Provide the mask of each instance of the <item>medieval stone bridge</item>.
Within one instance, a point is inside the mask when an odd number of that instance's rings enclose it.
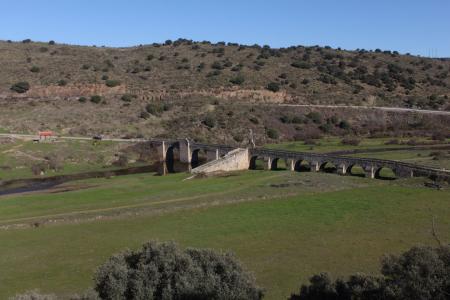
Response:
[[[351,172],[354,167],[358,166],[363,169],[366,177],[373,178],[379,178],[381,169],[386,168],[392,170],[396,177],[401,178],[422,176],[434,178],[443,178],[450,181],[450,172],[429,167],[421,166],[409,163],[371,158],[360,158],[321,153],[312,153],[277,150],[262,148],[251,148],[247,149],[241,149],[243,154],[237,155],[234,153],[231,159],[235,161],[234,169],[255,169],[257,160],[263,161],[264,169],[271,170],[277,170],[279,161],[284,161],[287,169],[293,171],[300,171],[306,167],[311,171],[323,171],[333,166],[338,174],[344,175]],[[201,164],[200,157],[206,158],[206,162],[211,162],[223,159],[228,153],[235,152],[236,147],[224,145],[220,145],[196,143],[187,139],[183,140],[151,140],[150,143],[157,147],[160,161],[172,162],[177,159],[184,163],[191,164],[194,169]],[[238,164],[235,160],[239,160]]]

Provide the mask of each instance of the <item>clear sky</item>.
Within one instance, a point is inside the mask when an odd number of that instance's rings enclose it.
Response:
[[[426,56],[450,57],[450,0],[262,0],[174,0],[156,1],[146,0],[0,0],[0,40],[22,40],[28,38],[41,41],[53,40],[64,43],[87,45],[126,46],[162,42],[168,39],[186,38],[196,40],[236,42],[246,44],[267,44],[274,47],[283,47],[293,45],[328,45],[333,47],[396,50],[402,53],[408,52]]]

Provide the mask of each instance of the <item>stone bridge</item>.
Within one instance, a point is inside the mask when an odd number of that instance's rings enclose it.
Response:
[[[377,159],[373,158],[360,158],[321,153],[296,152],[292,151],[278,150],[262,148],[250,148],[248,151],[248,157],[243,158],[240,156],[239,160],[246,160],[239,165],[245,165],[247,169],[255,169],[257,164],[257,160],[262,161],[264,165],[264,169],[271,170],[277,170],[279,161],[284,161],[287,169],[293,171],[300,171],[307,168],[311,171],[323,171],[331,169],[336,170],[338,174],[344,175],[351,172],[354,167],[360,167],[364,172],[366,177],[373,178],[381,178],[380,173],[383,168],[390,169],[398,178],[417,177],[424,176],[434,178],[442,178],[446,180],[450,180],[450,172],[446,171],[399,161]],[[198,166],[202,163],[200,157],[206,158],[207,162],[216,160],[237,148],[226,145],[220,145],[196,143],[186,139],[184,140],[151,140],[150,142],[157,147],[160,161],[172,162],[178,158],[180,162],[189,164],[194,168]]]

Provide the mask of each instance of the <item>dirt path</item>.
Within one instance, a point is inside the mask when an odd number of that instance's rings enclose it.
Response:
[[[431,114],[435,115],[439,115],[450,116],[450,111],[425,110],[420,109],[404,108],[392,107],[370,106],[362,106],[340,105],[321,105],[299,104],[266,104],[271,106],[292,107],[318,108],[342,108],[346,109],[365,110],[376,110],[392,112],[407,113]]]

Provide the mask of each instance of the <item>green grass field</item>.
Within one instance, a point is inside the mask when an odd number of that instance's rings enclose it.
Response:
[[[315,145],[306,144],[302,141],[292,142],[284,142],[276,144],[270,144],[265,146],[272,149],[280,149],[293,151],[312,152],[330,152],[347,150],[358,149],[366,149],[368,150],[376,148],[390,148],[394,149],[397,148],[410,147],[406,144],[386,144],[393,138],[361,138],[360,144],[356,146],[342,144],[342,138],[330,136],[317,140]],[[422,137],[416,137],[414,138],[402,138],[396,139],[401,143],[405,143],[411,140],[414,140],[418,142],[433,142],[432,140]],[[444,144],[450,142],[450,138],[440,143]]]
[[[50,191],[31,194],[0,197],[0,252],[0,298],[4,299],[18,292],[36,288],[44,292],[53,292],[63,296],[82,291],[91,285],[94,270],[112,254],[127,248],[136,248],[148,240],[175,240],[183,246],[206,247],[234,252],[247,268],[255,273],[258,283],[267,289],[267,299],[284,299],[313,273],[328,271],[336,275],[343,275],[358,271],[373,272],[377,270],[380,256],[386,253],[397,253],[413,245],[434,243],[430,232],[432,215],[436,217],[438,231],[444,239],[449,236],[450,192],[447,188],[440,191],[424,188],[422,179],[387,181],[319,173],[278,171],[248,171],[226,177],[186,180],[187,174],[178,174],[161,177],[150,174],[133,175],[106,179],[93,179],[67,183],[62,187],[72,191],[61,193]],[[40,222],[39,228],[25,225]],[[22,227],[4,227],[23,223]]]
[[[51,176],[101,170],[102,169],[114,169],[111,163],[117,159],[116,154],[120,153],[129,145],[105,141],[98,143],[93,143],[92,141],[70,140],[58,140],[54,142],[47,142],[35,143],[31,141],[25,141],[16,139],[12,142],[0,143],[0,181],[5,180],[21,178],[42,177],[33,175],[30,166],[45,162],[48,157],[53,156],[58,157],[61,167],[59,171],[49,170],[42,176]]]

